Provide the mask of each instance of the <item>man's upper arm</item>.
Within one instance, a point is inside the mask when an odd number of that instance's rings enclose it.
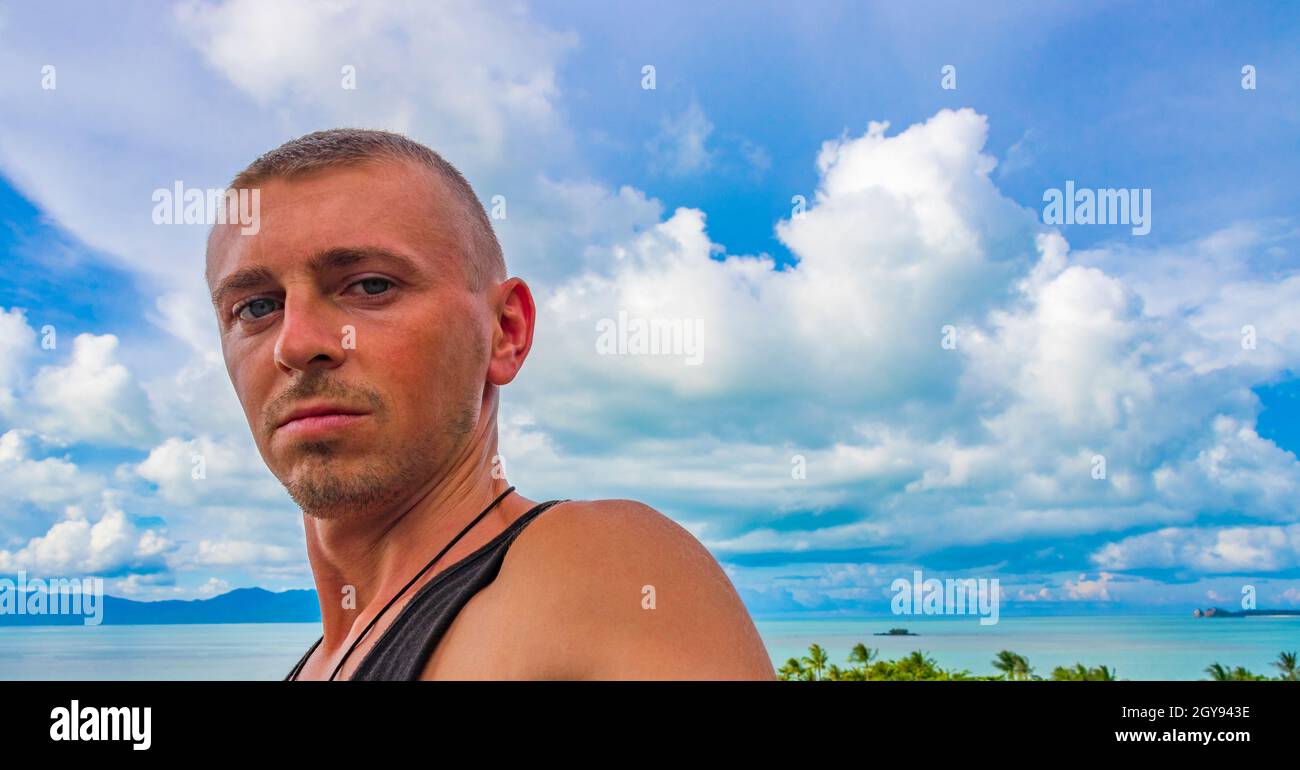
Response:
[[[556,678],[583,679],[775,679],[766,649],[738,595],[715,559],[691,534],[652,508],[630,500],[562,502],[530,524],[513,545],[501,575],[517,588],[518,617],[530,627],[530,646]]]

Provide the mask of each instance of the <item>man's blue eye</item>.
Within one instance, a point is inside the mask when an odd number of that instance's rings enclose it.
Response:
[[[373,277],[360,280],[358,283],[368,295],[378,294],[384,292],[390,287],[392,282],[384,278]]]
[[[240,316],[247,318],[246,313],[251,315],[252,319],[257,319],[263,317],[276,309],[275,300],[267,298],[258,298],[250,301],[241,309]]]

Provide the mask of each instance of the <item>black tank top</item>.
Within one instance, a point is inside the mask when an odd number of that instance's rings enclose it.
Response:
[[[476,551],[438,573],[416,592],[354,671],[349,680],[418,680],[426,663],[438,643],[461,609],[480,590],[495,580],[508,549],[518,535],[534,518],[562,500],[553,500],[538,505],[521,516],[499,535]],[[283,681],[293,680],[324,637],[311,646]]]

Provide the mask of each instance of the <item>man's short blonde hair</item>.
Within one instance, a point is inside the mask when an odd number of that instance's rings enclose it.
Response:
[[[340,128],[314,132],[289,141],[262,155],[236,176],[229,187],[233,189],[251,188],[268,179],[293,176],[330,168],[381,160],[410,161],[432,170],[450,189],[460,205],[460,229],[467,237],[469,279],[474,290],[506,279],[506,268],[502,250],[486,211],[468,181],[454,166],[428,147],[398,133],[376,130]]]

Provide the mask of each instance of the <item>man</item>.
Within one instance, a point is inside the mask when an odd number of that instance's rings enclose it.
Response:
[[[323,634],[286,679],[774,679],[771,662],[749,616],[719,565],[689,532],[644,504],[626,500],[566,501],[540,506],[509,488],[497,459],[499,390],[517,376],[532,346],[536,307],[524,281],[507,277],[501,250],[485,212],[464,177],[434,152],[398,134],[337,129],[304,136],[265,154],[237,176],[231,188],[260,190],[259,226],[242,231],[238,223],[215,226],[208,241],[206,275],[218,319],[225,363],[263,459],[303,510],[308,555],[321,604]]]

